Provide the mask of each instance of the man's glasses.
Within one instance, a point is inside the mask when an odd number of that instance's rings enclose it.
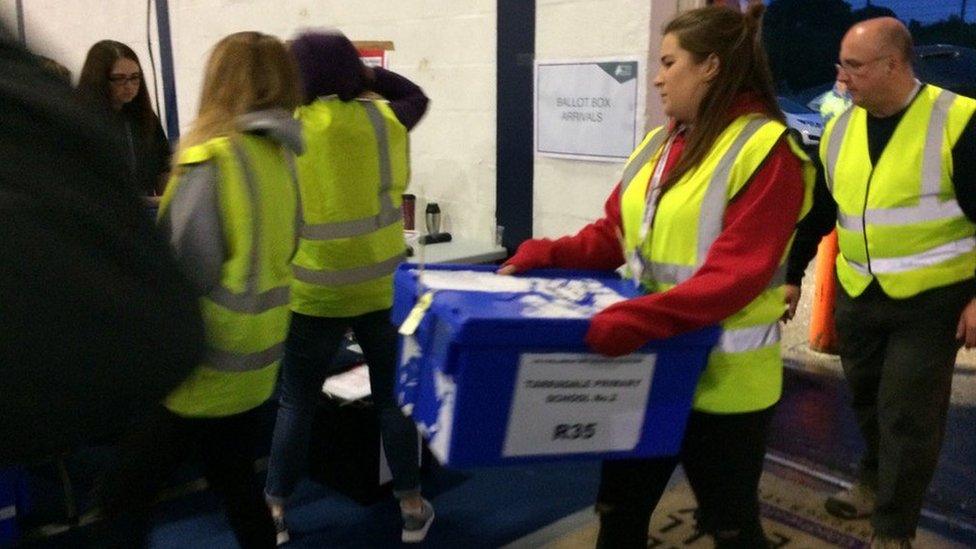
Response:
[[[868,61],[862,62],[854,60],[842,60],[834,65],[838,73],[844,72],[850,75],[858,75],[864,72],[867,66],[881,60],[886,59],[890,55],[884,55],[875,58]]]
[[[128,75],[122,74],[115,74],[109,75],[108,79],[112,84],[119,85],[123,85],[127,83],[136,84],[141,83],[142,79],[142,75],[138,73]]]

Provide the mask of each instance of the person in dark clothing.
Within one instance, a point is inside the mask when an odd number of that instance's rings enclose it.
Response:
[[[804,269],[816,252],[817,242],[837,224],[839,251],[835,272],[841,288],[837,293],[835,316],[841,362],[853,396],[853,406],[866,444],[856,485],[827,499],[826,510],[842,518],[872,517],[874,536],[871,547],[911,547],[926,490],[938,460],[950,397],[953,369],[960,341],[968,348],[976,346],[976,137],[976,100],[917,81],[912,70],[912,38],[903,24],[892,18],[878,18],[856,24],[843,38],[837,78],[849,88],[855,106],[830,120],[819,148],[825,175],[818,183],[813,210],[800,225],[788,259],[788,317],[794,313]]]
[[[204,346],[202,322],[191,284],[182,275],[165,242],[150,223],[117,158],[122,153],[103,119],[73,100],[70,86],[43,68],[38,59],[10,42],[0,42],[0,199],[0,371],[0,465],[30,462],[83,445],[113,438],[148,412],[186,377],[201,357]]]
[[[112,40],[103,40],[93,45],[88,53],[80,75],[77,91],[80,97],[108,113],[117,126],[118,135],[129,176],[143,195],[154,198],[162,194],[169,171],[171,148],[157,116],[152,109],[143,71],[137,55],[128,45]]]
[[[270,458],[266,497],[278,527],[279,543],[289,539],[284,522],[284,505],[304,471],[313,415],[327,370],[347,330],[353,330],[369,365],[373,404],[379,416],[383,443],[393,477],[394,492],[400,502],[404,542],[422,542],[434,516],[433,507],[420,495],[418,430],[399,408],[394,397],[397,333],[389,318],[393,295],[392,274],[405,253],[400,201],[409,179],[408,131],[418,123],[429,102],[421,89],[405,78],[383,68],[365,68],[353,44],[338,31],[304,33],[291,43],[305,87],[305,103],[295,114],[304,126],[306,153],[297,160],[304,218],[299,248],[292,265],[295,276],[291,298],[292,316],[279,385],[280,398]],[[364,97],[368,91],[382,96],[385,101]]]

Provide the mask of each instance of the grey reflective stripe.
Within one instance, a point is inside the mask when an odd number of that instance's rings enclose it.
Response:
[[[841,145],[853,112],[854,108],[850,107],[837,118],[832,129],[827,147],[825,167],[825,178],[829,190],[833,192],[833,184],[836,174],[837,163],[840,152]]]
[[[257,370],[270,365],[282,357],[284,350],[284,343],[279,343],[265,350],[246,354],[241,354],[219,349],[209,348],[205,358],[205,363],[217,370],[227,372],[240,372]]]
[[[653,137],[625,167],[621,180],[620,194],[621,196],[633,179],[644,165],[648,163],[654,154],[660,149],[666,138],[667,131],[662,127]]]
[[[252,236],[246,285],[244,292],[234,292],[223,286],[219,286],[206,297],[215,303],[234,312],[249,314],[259,314],[287,304],[289,300],[289,286],[276,287],[261,293],[257,292],[260,260],[261,215],[257,181],[246,154],[239,142],[232,141],[232,148],[243,177],[251,205],[252,227]]]
[[[290,290],[288,286],[278,287],[259,294],[239,293],[233,293],[221,285],[207,296],[207,298],[224,307],[234,312],[250,314],[259,314],[275,308],[289,304]]]
[[[721,233],[724,219],[724,214],[728,200],[727,193],[731,169],[737,157],[745,145],[769,120],[761,117],[749,121],[720,160],[713,173],[701,205],[697,240],[698,244],[697,257],[698,266],[703,263],[709,249]]]
[[[866,264],[858,262],[845,258],[849,265],[863,275],[900,273],[929,267],[955,258],[976,251],[976,237],[968,237],[935,247],[918,254],[891,258],[872,258],[870,264],[871,269],[869,271]]]
[[[965,215],[957,201],[953,199],[942,201],[936,196],[924,196],[919,200],[919,204],[915,206],[883,209],[869,209],[865,211],[864,218],[838,212],[838,222],[843,229],[860,232],[864,230],[864,220],[868,225],[885,226],[896,226],[959,218]]]
[[[355,237],[372,233],[400,220],[402,211],[393,209],[389,193],[386,193],[386,199],[381,198],[381,210],[379,214],[371,217],[348,221],[311,225],[306,225],[302,228],[301,237],[310,240],[326,240]]]
[[[282,149],[290,174],[296,199],[295,235],[296,245],[296,253],[297,251],[297,241],[301,233],[301,229],[304,224],[304,217],[302,200],[298,176],[298,171],[295,156],[292,152]]]
[[[404,260],[405,256],[401,254],[384,261],[362,267],[337,271],[311,270],[293,264],[293,271],[296,279],[303,282],[323,286],[340,286],[364,282],[379,278],[393,273],[399,264]]]
[[[770,289],[776,288],[785,284],[786,284],[787,265],[783,264],[778,266],[771,279],[767,287]]]
[[[731,353],[740,353],[760,349],[778,343],[781,338],[779,321],[769,324],[746,328],[728,329],[724,330],[716,347],[720,352]]]
[[[649,275],[653,281],[666,284],[678,284],[690,278],[698,268],[697,266],[692,266],[672,264],[652,261],[649,265],[650,270]]]
[[[309,240],[327,240],[363,236],[379,230],[399,221],[402,217],[402,211],[394,207],[390,191],[393,185],[388,135],[385,118],[376,105],[368,100],[360,103],[365,109],[373,129],[378,148],[380,181],[379,194],[380,209],[377,215],[353,220],[309,225],[304,226],[301,233],[302,237]]]
[[[654,282],[666,284],[679,284],[689,279],[699,268],[695,266],[677,265],[658,262],[650,262],[648,275],[650,279],[648,282]],[[774,289],[786,283],[786,265],[780,265],[774,273],[766,289]]]
[[[922,181],[921,196],[938,196],[940,189],[942,166],[942,148],[946,136],[944,130],[950,106],[957,96],[953,93],[941,90],[934,103],[927,129],[922,160],[922,170],[921,175]]]

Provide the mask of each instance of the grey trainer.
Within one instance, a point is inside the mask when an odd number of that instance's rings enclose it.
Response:
[[[435,515],[433,507],[430,502],[424,498],[421,512],[416,514],[401,511],[401,515],[403,522],[403,526],[401,540],[405,543],[417,543],[424,540],[433,520]]]
[[[871,516],[874,510],[876,497],[873,489],[861,483],[856,483],[849,488],[836,493],[828,498],[825,503],[825,508],[830,514],[843,519],[858,519]]]

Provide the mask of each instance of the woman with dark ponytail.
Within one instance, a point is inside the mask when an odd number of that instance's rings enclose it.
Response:
[[[775,100],[771,76],[760,35],[762,3],[745,13],[714,6],[683,12],[665,26],[659,69],[654,81],[670,123],[651,131],[630,157],[621,180],[605,203],[605,216],[573,236],[526,241],[499,271],[504,274],[546,267],[613,269],[622,265],[645,295],[610,306],[592,318],[586,341],[592,350],[611,357],[630,354],[651,340],[666,338],[718,323],[723,330],[697,386],[683,444],[679,456],[604,461],[596,509],[601,520],[598,548],[646,547],[650,517],[678,463],[682,464],[699,504],[699,526],[721,548],[754,548],[767,546],[759,520],[758,489],[768,428],[783,385],[778,321],[784,310],[784,257],[796,224],[808,211],[814,171],[809,159],[791,139]]]

